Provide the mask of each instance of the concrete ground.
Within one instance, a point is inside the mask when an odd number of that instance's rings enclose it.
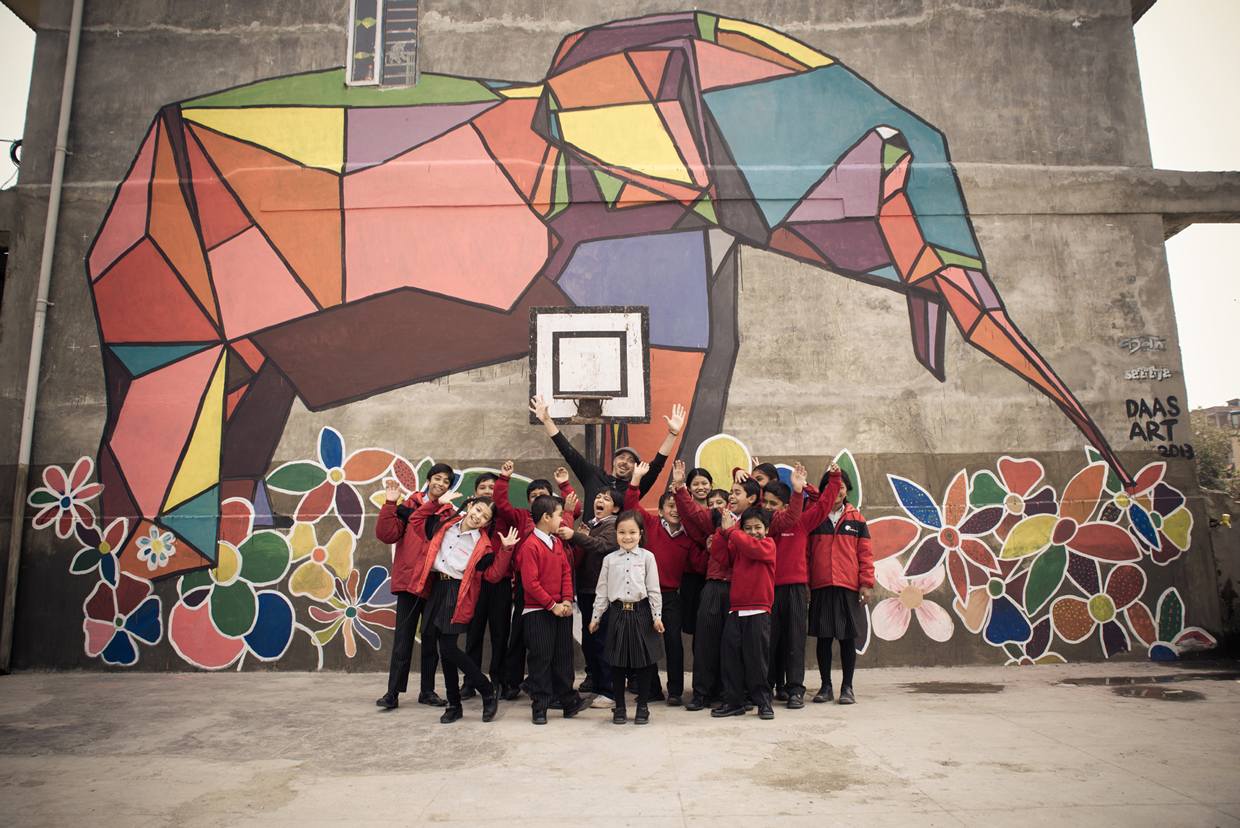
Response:
[[[483,724],[479,699],[467,701],[465,720],[441,726],[438,712],[402,696],[402,707],[388,713],[373,706],[385,679],[375,674],[224,673],[220,674],[40,673],[0,677],[0,818],[6,826],[386,826],[421,824],[576,826],[970,826],[1071,824],[1092,826],[1240,826],[1240,666],[1233,662],[1162,664],[1127,662],[1015,668],[990,667],[868,670],[857,673],[857,705],[809,704],[799,712],[778,707],[773,722],[750,715],[725,720],[656,703],[649,726],[613,726],[608,710],[592,709],[569,721],[554,714],[545,728],[531,725],[527,699],[502,703],[496,722]]]

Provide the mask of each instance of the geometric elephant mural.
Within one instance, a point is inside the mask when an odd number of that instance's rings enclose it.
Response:
[[[1027,380],[1061,408],[1125,488],[1136,486],[1080,403],[1013,323],[989,276],[942,134],[830,57],[758,24],[690,11],[609,23],[566,36],[541,83],[526,84],[426,74],[414,89],[346,88],[342,69],[277,78],[165,106],[156,116],[91,248],[87,261],[105,360],[108,416],[97,460],[103,522],[126,519],[117,559],[121,572],[144,579],[227,567],[235,575],[250,557],[229,541],[241,520],[258,532],[277,529],[266,475],[295,397],[316,411],[466,369],[519,358],[528,352],[530,306],[649,305],[652,405],[659,412],[693,392],[683,445],[692,447],[720,431],[736,349],[737,243],[760,248],[905,295],[915,356],[940,381],[948,314],[969,343]],[[360,527],[362,502],[345,489],[347,469],[334,454],[314,490],[330,497],[343,523]],[[632,426],[614,437],[651,454],[663,435],[657,426]],[[198,613],[226,588],[203,573],[193,581]],[[170,535],[181,551],[152,573],[150,551]],[[245,606],[288,614],[280,600],[253,588]],[[371,579],[349,586],[345,572],[342,603],[355,610]],[[252,588],[286,573],[273,563]]]

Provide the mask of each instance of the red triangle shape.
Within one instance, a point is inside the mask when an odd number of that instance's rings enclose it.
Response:
[[[660,87],[670,51],[666,50],[652,50],[650,51],[634,51],[629,53],[629,57],[636,69],[637,73],[650,96],[654,101]]]
[[[217,340],[220,333],[206,317],[185,286],[147,237],[107,272],[94,286],[95,302],[105,343],[142,342],[184,342]]]
[[[197,140],[186,130],[186,142],[193,179],[193,186],[197,209],[204,242],[208,250],[233,237],[249,227],[251,222],[211,166]]]

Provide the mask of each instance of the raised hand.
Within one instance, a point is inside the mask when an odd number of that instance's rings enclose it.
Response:
[[[648,472],[650,467],[649,463],[641,462],[636,465],[631,477],[631,485],[638,486],[641,480]]]
[[[538,395],[531,398],[530,406],[529,408],[530,412],[535,414],[536,418],[541,422],[546,424],[548,420],[548,404],[542,395]]]
[[[571,492],[565,500],[564,512],[570,516],[575,514],[579,501],[575,492]]]
[[[790,477],[794,491],[800,493],[804,488],[807,482],[808,476],[805,467],[799,462],[797,462]]]
[[[511,548],[517,544],[520,536],[516,526],[510,527],[510,531],[501,537],[501,541],[504,547]]]
[[[833,461],[830,465],[829,470],[830,473],[837,474],[841,473],[841,469],[837,462]]]
[[[685,408],[679,404],[674,404],[672,408],[672,415],[669,417],[664,414],[664,418],[668,425],[669,432],[675,435],[679,434],[685,420]]]
[[[731,512],[728,508],[721,510],[721,524],[720,528],[724,530],[732,529],[736,526],[736,522],[733,517]]]
[[[555,470],[553,477],[557,485],[562,485],[569,481],[569,472],[565,467],[560,467]]]
[[[750,478],[750,474],[744,469],[736,468],[734,475],[734,483],[741,483],[746,479]]]
[[[501,474],[503,477],[510,478],[513,473],[515,466],[513,460],[508,460],[501,467]]]
[[[438,500],[439,503],[443,505],[452,505],[452,501],[457,498],[462,497],[463,493],[459,491],[447,491]]]
[[[686,481],[686,469],[684,461],[677,459],[673,464],[671,478],[673,486],[673,490],[678,489],[684,486]]]
[[[388,502],[395,502],[400,499],[401,489],[400,483],[396,479],[389,478],[385,480],[385,487],[386,497]]]

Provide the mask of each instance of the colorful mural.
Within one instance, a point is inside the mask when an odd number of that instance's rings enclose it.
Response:
[[[694,389],[682,443],[694,447],[721,429],[737,346],[737,243],[759,248],[905,295],[915,356],[940,381],[948,313],[969,343],[1029,381],[1069,416],[1125,486],[1133,483],[1083,407],[1013,324],[989,277],[942,134],[827,55],[758,24],[690,12],[608,23],[565,37],[541,83],[525,84],[426,74],[417,87],[397,90],[346,89],[343,69],[278,78],[168,105],[155,118],[86,258],[106,364],[108,416],[97,460],[103,520],[128,519],[115,553],[120,570],[136,578],[191,578],[173,619],[207,619],[221,591],[259,612],[290,614],[263,586],[274,582],[276,552],[257,571],[224,524],[226,503],[249,502],[256,539],[277,528],[269,491],[304,493],[293,519],[307,523],[332,512],[355,538],[363,531],[359,485],[380,475],[388,454],[370,448],[345,456],[342,436],[327,432],[315,461],[267,474],[294,398],[316,411],[466,369],[519,358],[527,352],[530,306],[649,305],[652,407],[662,411]],[[284,633],[257,645],[237,623],[214,646],[212,661],[278,653]],[[42,519],[67,527],[88,492],[74,488],[75,472],[45,505]],[[609,430],[610,438],[651,453],[664,435],[658,425]],[[351,575],[333,570],[346,586],[334,596],[348,614],[382,592],[348,591]],[[233,581],[189,573],[227,568]]]
[[[958,470],[939,499],[913,480],[887,474],[898,508],[877,515],[867,506],[878,585],[857,650],[864,654],[875,642],[897,642],[921,630],[931,647],[969,634],[998,649],[1008,664],[1065,662],[1054,642],[1086,646],[1085,658],[1143,651],[1153,660],[1172,660],[1184,652],[1216,645],[1209,632],[1185,624],[1185,605],[1176,586],[1166,587],[1155,601],[1147,586],[1190,548],[1193,523],[1181,493],[1164,481],[1165,462],[1153,462],[1138,472],[1136,493],[1129,494],[1098,453],[1088,450],[1084,463],[1058,494],[1045,480],[1045,468],[1035,459],[1002,457],[994,469]],[[239,497],[223,502],[215,569],[185,573],[156,595],[155,570],[175,560],[177,540],[141,535],[151,552],[141,566],[149,575],[124,570],[117,551],[125,534],[124,518],[102,528],[85,497],[67,506],[69,532],[81,543],[69,571],[98,579],[84,606],[85,654],[117,667],[137,665],[141,649],[167,640],[184,663],[202,669],[242,668],[248,659],[270,662],[285,658],[296,636],[315,649],[320,669],[328,646],[354,660],[361,641],[377,652],[383,646],[379,630],[395,628],[388,565],[359,566],[361,544],[376,544],[365,523],[385,500],[384,480],[397,479],[404,495],[423,488],[433,458],[413,463],[385,449],[363,449],[345,457],[341,433],[329,426],[320,431],[316,459],[291,461],[271,471],[265,483],[289,501],[298,517],[288,532],[258,527],[254,505]],[[725,481],[736,467],[751,469],[755,461],[742,441],[722,433],[699,445],[694,461]],[[43,487],[29,494],[32,507],[56,492],[99,493],[83,457],[71,473],[49,466]],[[856,483],[849,500],[862,508],[863,476],[850,450],[833,458]],[[328,508],[345,485],[374,507],[339,510]],[[471,493],[476,475],[491,470],[477,467],[457,472],[454,490]],[[515,506],[524,506],[526,478],[516,477],[509,496]],[[316,494],[315,508],[303,508],[312,494],[337,477],[332,495]],[[374,464],[354,475],[352,460]],[[373,477],[365,483],[347,482],[350,475]],[[59,518],[42,522],[42,528],[60,528]],[[390,547],[378,553],[390,565]]]

